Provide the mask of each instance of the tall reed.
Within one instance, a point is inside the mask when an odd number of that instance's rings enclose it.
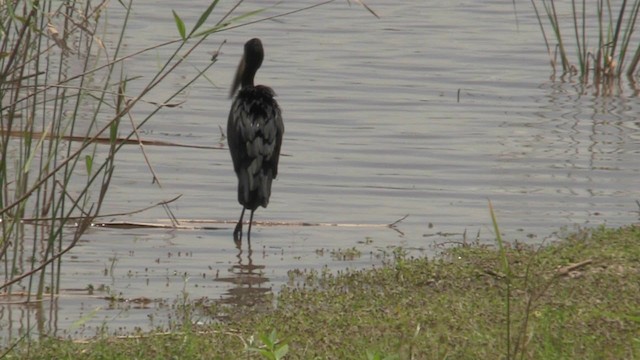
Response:
[[[27,301],[59,292],[62,256],[72,249],[99,213],[106,197],[117,160],[117,153],[130,138],[161,109],[161,104],[140,122],[127,128],[122,121],[152,89],[161,85],[166,77],[182,64],[209,34],[203,34],[197,42],[190,44],[191,35],[155,45],[132,54],[122,55],[123,41],[131,11],[132,1],[115,4],[125,8],[125,16],[115,45],[110,49],[106,49],[99,29],[109,2],[102,0],[97,2],[7,1],[0,3],[0,224],[2,231],[0,242],[0,290],[9,295],[24,295]],[[123,61],[158,47],[174,46],[174,52],[151,79],[136,93],[128,92],[127,84],[131,81]],[[189,86],[216,62],[212,61],[167,98],[152,103],[165,104]],[[200,26],[205,22],[218,1],[213,1],[201,18]],[[71,137],[85,139],[80,142],[69,141]],[[124,138],[117,137],[120,132],[127,134]],[[227,26],[219,23],[217,29]],[[101,143],[107,137],[106,146]]]
[[[0,9],[2,24],[2,35],[0,65],[0,208],[2,235],[0,246],[0,259],[3,263],[4,284],[0,288],[11,295],[15,285],[30,298],[35,288],[37,297],[41,299],[46,290],[56,292],[59,284],[60,256],[66,249],[73,247],[99,210],[100,202],[90,201],[90,190],[94,184],[100,184],[101,199],[109,185],[114,153],[108,154],[104,171],[88,173],[85,186],[78,186],[73,180],[82,152],[74,149],[71,143],[63,140],[63,135],[76,133],[81,106],[87,101],[87,95],[96,84],[88,84],[92,79],[88,75],[91,64],[89,54],[95,51],[95,34],[104,2],[82,8],[72,3],[7,1]],[[84,72],[70,76],[69,64],[76,62],[77,55],[85,55],[80,64]],[[65,227],[73,215],[79,217],[78,225],[71,234],[65,234]],[[97,120],[101,102],[91,117],[89,131]],[[113,71],[106,68],[104,75],[110,77]],[[109,81],[105,81],[103,91],[107,90]]]
[[[630,78],[637,77],[640,58],[640,45],[634,36],[640,4],[640,0],[631,1],[623,0],[613,2],[609,0],[559,2],[554,0],[531,0],[546,46],[552,67],[555,73],[559,58],[563,74],[578,74],[583,83],[588,84],[591,78],[594,85],[608,84],[624,75]],[[576,61],[570,60],[574,51]]]

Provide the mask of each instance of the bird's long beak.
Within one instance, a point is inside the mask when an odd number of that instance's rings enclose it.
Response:
[[[241,83],[243,75],[245,68],[245,56],[243,55],[238,66],[231,89],[229,94],[229,98],[233,98]]]

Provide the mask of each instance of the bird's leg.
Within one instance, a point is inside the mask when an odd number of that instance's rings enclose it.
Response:
[[[250,238],[251,234],[251,230],[253,219],[254,211],[256,210],[252,210],[250,216],[249,226],[248,233],[248,246],[250,250],[251,248]]]
[[[243,206],[239,221],[238,222],[233,233],[234,242],[239,249],[241,248],[242,236],[242,227],[244,212],[245,212],[245,208]]]

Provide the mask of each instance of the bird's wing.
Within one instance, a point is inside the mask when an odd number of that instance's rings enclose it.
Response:
[[[237,97],[233,103],[228,117],[227,128],[227,140],[236,174],[239,170],[243,159],[247,158],[246,150],[244,150],[244,141],[238,124],[245,115],[239,103]]]
[[[276,130],[274,149],[273,153],[271,157],[271,161],[273,164],[273,177],[275,178],[277,177],[280,152],[283,138],[284,130],[284,123],[282,117],[280,108],[276,105],[276,110],[274,118],[274,123]]]
[[[241,91],[234,101],[229,116],[227,128],[227,135],[232,158],[236,172],[243,166],[250,166],[250,164],[259,164],[250,172],[255,173],[258,169],[271,170],[274,178],[277,174],[277,169],[284,128],[280,108],[272,96],[246,96]]]

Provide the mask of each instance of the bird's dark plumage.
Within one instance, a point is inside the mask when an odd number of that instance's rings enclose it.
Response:
[[[281,111],[275,99],[275,93],[271,88],[261,85],[254,85],[254,77],[263,60],[264,52],[260,39],[251,39],[245,44],[243,57],[239,64],[230,95],[233,96],[240,85],[241,88],[233,102],[228,118],[227,129],[228,143],[235,171],[238,178],[238,201],[243,207],[240,219],[234,232],[234,239],[239,247],[242,235],[242,221],[245,209],[249,209],[251,213],[248,235],[249,242],[251,226],[254,211],[260,206],[267,207],[270,197],[272,180],[276,178],[278,171],[278,164],[284,129]]]

